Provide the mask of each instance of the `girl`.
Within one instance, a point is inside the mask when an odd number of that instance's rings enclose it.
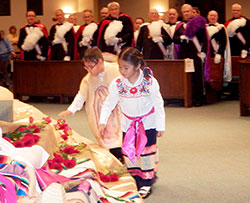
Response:
[[[165,128],[165,116],[163,100],[159,90],[159,85],[157,81],[153,76],[149,74],[149,69],[145,67],[145,62],[140,52],[136,49],[131,47],[127,47],[119,54],[118,58],[119,70],[121,75],[112,81],[109,87],[109,94],[102,108],[99,123],[99,130],[100,136],[104,136],[106,128],[105,126],[112,110],[119,101],[122,113],[121,126],[123,133],[123,142],[122,149],[125,163],[130,173],[136,181],[139,192],[143,198],[147,197],[151,192],[151,187],[156,178],[155,173],[156,173],[157,155],[157,144],[156,140],[157,136],[162,136]],[[144,67],[144,71],[140,70]]]

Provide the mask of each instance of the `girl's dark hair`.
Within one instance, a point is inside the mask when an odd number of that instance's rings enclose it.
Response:
[[[150,69],[144,68],[146,65],[146,63],[143,57],[143,56],[139,50],[135,48],[131,47],[125,47],[120,53],[118,56],[118,59],[121,59],[125,61],[130,63],[131,64],[135,67],[137,67],[140,63],[142,70],[143,68],[144,77],[150,77],[151,75]]]
[[[118,56],[118,59],[121,59],[128,62],[134,66],[135,67],[139,65],[140,64],[142,68],[146,66],[146,63],[143,57],[143,56],[139,50],[135,48],[131,47],[125,47],[120,53]]]
[[[13,29],[17,30],[16,26],[12,25],[13,26],[10,26],[9,31],[10,33],[12,29]]]
[[[102,53],[100,49],[96,47],[90,47],[92,48],[88,48],[84,53],[84,55],[82,59],[83,63],[85,62],[83,61],[89,61],[94,63],[98,63],[98,61],[100,58],[103,62],[104,60]]]

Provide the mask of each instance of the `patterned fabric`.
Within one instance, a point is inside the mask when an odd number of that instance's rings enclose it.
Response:
[[[157,167],[158,161],[157,140],[157,131],[154,129],[149,129],[151,130],[146,130],[146,135],[148,139],[146,146],[141,155],[140,158],[136,158],[134,165],[124,153],[124,160],[129,172],[131,175],[136,181],[138,189],[143,186],[149,186],[153,184],[155,182],[156,178]]]
[[[149,89],[149,87],[152,83],[152,78],[150,77],[144,77],[142,83],[135,87],[132,87],[132,88],[128,86],[124,83],[122,78],[118,78],[116,81],[118,90],[121,97],[127,97],[125,98],[135,97],[148,96],[150,94]]]
[[[16,195],[21,196],[26,195],[28,191],[29,183],[28,179],[29,179],[28,173],[27,173],[22,164],[13,160],[6,156],[1,155],[0,158],[1,161],[0,166],[0,175],[3,176],[11,181],[15,187]]]

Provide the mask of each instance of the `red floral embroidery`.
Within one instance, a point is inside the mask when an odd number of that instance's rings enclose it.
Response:
[[[131,88],[130,91],[131,94],[136,94],[137,92],[137,88],[135,87],[133,88]]]
[[[119,78],[115,81],[118,83],[122,82],[121,81],[121,79]]]

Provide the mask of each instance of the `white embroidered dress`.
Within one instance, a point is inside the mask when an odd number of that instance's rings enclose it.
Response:
[[[148,113],[154,106],[155,112],[149,115],[142,120],[144,125],[145,130],[156,128],[157,131],[165,131],[165,115],[163,101],[162,97],[159,90],[159,85],[156,79],[152,76],[148,81],[144,76],[143,72],[140,69],[140,74],[136,82],[132,84],[126,79],[121,76],[118,77],[112,81],[109,87],[109,94],[102,108],[102,111],[99,119],[100,124],[106,124],[108,119],[111,112],[118,102],[120,102],[121,111],[125,114],[131,117],[136,117],[144,115]],[[121,128],[123,132],[126,132],[129,127],[131,121],[122,114],[121,123]]]

